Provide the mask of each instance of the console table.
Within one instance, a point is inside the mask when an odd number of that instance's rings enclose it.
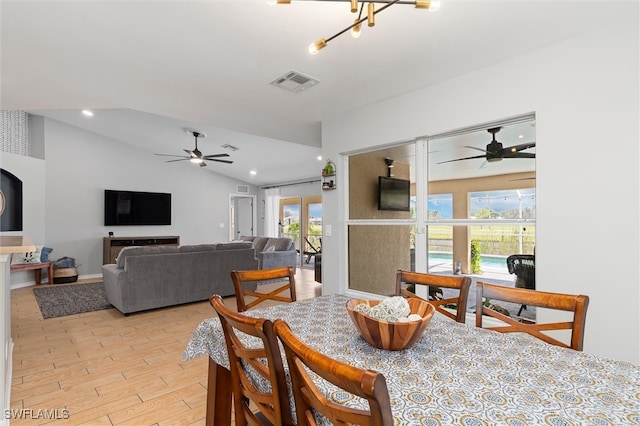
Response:
[[[143,236],[141,237],[107,237],[103,238],[103,264],[115,264],[117,256],[123,248],[131,246],[167,245],[179,245],[180,236]]]
[[[16,272],[23,271],[34,270],[35,274],[35,282],[37,286],[41,284],[42,269],[47,269],[48,273],[48,284],[53,284],[53,278],[54,266],[53,262],[49,261],[47,262],[10,265],[10,272]]]

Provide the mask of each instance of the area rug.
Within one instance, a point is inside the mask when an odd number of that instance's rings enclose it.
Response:
[[[35,297],[44,319],[52,318],[82,313],[108,309],[113,307],[107,300],[103,282],[94,283],[63,285],[48,287],[37,287],[33,289]]]

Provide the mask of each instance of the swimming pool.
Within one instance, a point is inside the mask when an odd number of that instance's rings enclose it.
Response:
[[[488,255],[481,255],[480,264],[481,269],[502,269],[507,270],[506,260],[507,256]],[[445,252],[429,252],[429,266],[430,268],[439,264],[445,264],[451,266],[452,264],[452,254]]]

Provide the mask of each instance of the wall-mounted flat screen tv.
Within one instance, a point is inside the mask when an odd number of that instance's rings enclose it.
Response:
[[[410,181],[391,177],[379,176],[378,187],[378,210],[410,211]]]
[[[171,225],[171,193],[166,193],[146,192],[111,190],[104,190],[104,226],[111,226],[140,225]]]

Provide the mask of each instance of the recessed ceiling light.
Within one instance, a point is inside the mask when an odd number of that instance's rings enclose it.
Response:
[[[322,160],[322,156],[318,155],[320,156],[317,156],[317,160],[320,161]]]
[[[82,114],[88,117],[92,117],[94,115],[92,111],[88,110],[82,110]]]
[[[250,173],[251,175],[255,175],[258,173],[254,170],[251,170]]]
[[[523,139],[524,137],[524,135],[523,134],[519,134],[518,137],[519,139]]]

